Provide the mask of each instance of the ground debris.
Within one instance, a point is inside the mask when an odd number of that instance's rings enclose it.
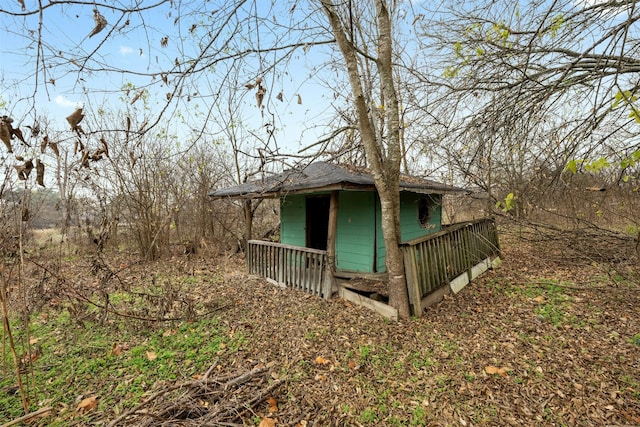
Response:
[[[155,392],[131,410],[125,412],[111,422],[108,427],[132,425],[139,426],[171,426],[175,425],[188,426],[214,425],[243,425],[246,414],[262,402],[267,400],[282,383],[280,379],[274,380],[270,368],[256,366],[251,369],[213,376],[212,372],[217,369],[215,363],[202,377],[165,387]]]

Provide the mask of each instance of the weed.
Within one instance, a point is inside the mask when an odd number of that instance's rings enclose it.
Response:
[[[363,423],[373,423],[378,421],[378,417],[374,408],[368,408],[361,412],[359,419]]]
[[[426,409],[420,406],[416,406],[413,410],[411,414],[410,422],[409,426],[422,426],[426,424]]]

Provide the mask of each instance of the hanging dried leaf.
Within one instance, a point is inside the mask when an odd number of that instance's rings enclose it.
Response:
[[[58,143],[56,142],[49,141],[49,146],[52,150],[56,156],[56,157],[60,157],[59,149],[58,147]]]
[[[132,166],[133,167],[135,167],[137,160],[137,158],[132,150],[131,152],[130,150],[129,154]]]
[[[276,97],[276,99],[280,101],[281,102],[283,102],[283,96],[282,92],[279,92]]]
[[[42,141],[40,145],[40,150],[41,154],[44,154],[49,143],[48,136],[45,136]]]
[[[50,78],[49,81],[51,84],[55,86],[56,81],[55,80],[54,78]]]
[[[22,213],[21,218],[23,222],[28,222],[30,218],[30,213],[28,208],[26,207],[24,207],[22,211]]]
[[[12,136],[16,136],[21,142],[28,146],[30,145],[25,141],[22,131],[18,128],[12,128],[10,127],[12,135]]]
[[[261,108],[264,97],[264,96],[266,93],[266,89],[262,86],[260,85],[256,93],[256,98],[258,107]]]
[[[145,90],[142,90],[136,94],[133,98],[130,103],[132,105],[143,95],[144,91]]]
[[[81,163],[81,167],[88,168],[90,167],[89,162],[89,154],[88,150],[84,149],[82,152],[82,155],[80,163]]]
[[[248,88],[246,89],[251,90],[256,87],[255,86],[253,83],[247,83],[246,85],[245,83],[245,88]]]
[[[168,42],[169,38],[170,37],[166,36],[162,38],[160,42],[161,46],[161,47],[166,48],[168,46]]]
[[[162,73],[160,75],[162,81],[167,85],[168,85],[168,78],[166,74]]]
[[[45,187],[43,180],[44,180],[45,165],[38,158],[36,161],[36,183],[41,186]]]
[[[33,127],[31,126],[26,126],[31,132],[31,136],[35,138],[38,136],[41,130],[39,125],[36,121],[36,123],[34,123]]]
[[[193,23],[189,30],[190,33],[192,33],[196,30],[197,26],[198,25],[194,23],[194,25]]]
[[[104,17],[104,16],[100,14],[98,9],[96,8],[92,11],[94,12],[94,16],[93,18],[95,23],[95,27],[94,28],[88,36],[89,38],[97,34],[103,30],[107,25],[107,21]]]
[[[14,167],[18,176],[18,179],[21,180],[26,180],[27,178],[25,174],[25,170],[24,165],[14,165]]]
[[[256,78],[255,85],[256,86],[260,86],[263,79],[261,79],[263,78],[259,76]]]
[[[297,104],[301,105],[302,103],[302,99],[300,94],[298,94],[297,97]]]
[[[13,153],[11,142],[11,123],[13,119],[7,116],[2,116],[0,119],[0,138],[6,146],[8,153]]]
[[[77,108],[72,114],[66,117],[66,119],[70,125],[72,131],[78,131],[78,125],[82,120],[84,118],[83,109],[81,108]]]
[[[25,160],[24,167],[26,169],[24,169],[26,177],[28,178],[30,174],[34,167],[34,165],[31,159],[30,159],[26,161]]]
[[[104,137],[101,137],[100,140],[102,144],[102,151],[108,158],[109,156],[109,149],[106,141]]]
[[[24,161],[24,158],[22,156],[17,155],[16,154],[15,159],[19,161]]]

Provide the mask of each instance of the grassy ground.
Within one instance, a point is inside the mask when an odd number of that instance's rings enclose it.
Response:
[[[427,311],[423,317],[395,323],[337,298],[327,301],[292,290],[281,289],[244,274],[241,260],[179,257],[152,264],[128,264],[126,260],[114,259],[101,266],[88,256],[65,263],[44,282],[39,297],[25,298],[32,309],[28,335],[23,321],[12,317],[12,327],[24,362],[23,377],[27,385],[31,411],[47,405],[55,409],[32,425],[105,425],[158,392],[202,376],[206,371],[221,377],[268,366],[271,381],[283,382],[255,406],[239,413],[234,422],[241,425],[344,426],[556,425],[561,426],[640,425],[640,311],[638,272],[633,265],[618,264],[616,268],[592,259],[577,259],[566,250],[538,242],[524,242],[507,235],[502,239],[505,258],[503,265]],[[0,422],[23,415],[10,355],[6,352],[0,385]],[[149,424],[150,415],[180,397],[174,394],[152,399],[141,412],[123,420],[119,425],[197,425],[198,420],[184,415],[180,420],[156,419]],[[33,283],[43,281],[34,267]],[[193,401],[206,410],[209,401]],[[109,266],[117,276],[102,274]],[[240,397],[227,395],[223,399],[230,401]]]

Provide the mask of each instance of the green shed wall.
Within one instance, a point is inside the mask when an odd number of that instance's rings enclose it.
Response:
[[[280,243],[304,247],[306,244],[306,203],[304,195],[290,195],[281,198],[280,211],[281,228],[280,233]]]
[[[339,196],[336,241],[336,269],[361,272],[374,272],[374,267],[375,218],[374,201],[375,192],[355,191],[340,191]]]
[[[436,194],[424,194],[426,195],[404,192],[400,192],[400,205],[401,240],[406,241],[421,237],[441,230],[442,212],[442,207],[441,196]],[[429,201],[429,222],[427,226],[423,228],[420,224],[418,217],[418,206],[419,200],[424,197]]]
[[[381,206],[376,193],[364,191],[340,191],[339,198],[336,245],[336,269],[368,273],[386,271],[385,262],[386,251],[381,226]],[[442,215],[442,199],[440,195],[432,194],[427,195],[405,192],[400,192],[400,216],[402,241],[410,240],[440,231]],[[281,199],[280,213],[281,221],[281,243],[306,247],[306,195],[289,195]],[[425,229],[420,225],[418,217],[418,203],[423,196],[429,200],[429,224]]]

